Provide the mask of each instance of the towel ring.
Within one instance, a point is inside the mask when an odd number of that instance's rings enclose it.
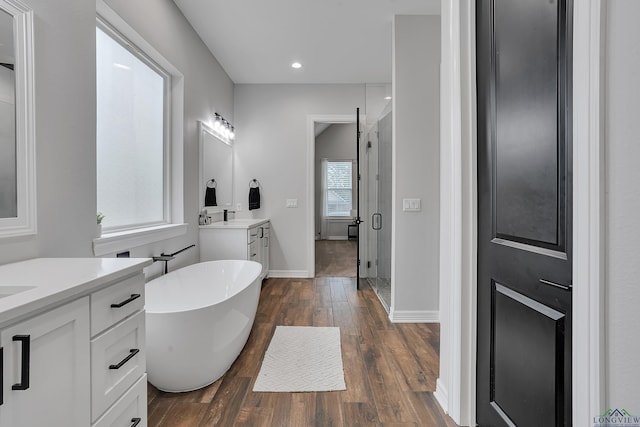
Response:
[[[260,187],[260,184],[258,180],[256,179],[252,179],[249,184],[249,187],[252,188]]]
[[[209,179],[211,180],[207,181],[206,186],[209,188],[215,188],[217,187],[217,183],[216,183],[215,179]]]

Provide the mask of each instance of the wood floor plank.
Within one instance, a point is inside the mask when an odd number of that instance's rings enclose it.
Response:
[[[311,426],[315,424],[316,404],[316,393],[296,393],[292,395],[291,401],[290,424],[291,427],[306,426]]]
[[[203,416],[206,410],[208,405],[199,403],[187,402],[175,402],[172,406],[169,413],[166,415],[158,425],[161,427],[187,427],[196,426]]]
[[[368,381],[367,374],[365,366],[362,362],[362,355],[360,351],[358,337],[351,335],[347,335],[341,334],[341,344],[345,378],[345,382],[347,390],[343,392],[342,399],[343,402],[374,402],[373,395],[371,391],[371,387]]]
[[[342,404],[343,408],[343,421],[345,426],[381,426],[375,406],[373,406],[367,403],[357,402],[345,402]]]
[[[456,427],[456,425],[450,417],[443,413],[435,398],[431,392],[414,392],[408,394],[411,403],[420,424],[425,426],[452,427]]]
[[[386,349],[384,353],[394,373],[399,380],[400,385],[404,390],[411,391],[435,391],[435,377],[429,377],[418,363],[413,355],[404,342],[400,333],[396,330],[379,331],[380,338]]]
[[[215,399],[210,404],[202,420],[199,425],[204,426],[232,426],[242,406],[242,402],[248,390],[250,378],[244,377],[229,377],[227,382],[225,380],[219,389]]]
[[[379,414],[379,419],[383,422],[402,422],[411,421],[415,418],[404,392],[398,382],[397,378],[387,360],[382,353],[384,351],[383,346],[379,341],[371,341],[361,345],[361,347],[369,381]]]
[[[316,397],[315,426],[322,427],[343,426],[342,405],[340,401],[339,393],[333,392],[327,392],[323,393],[316,393]]]
[[[312,326],[321,327],[330,327],[334,326],[333,317],[333,311],[331,307],[316,307],[313,313]]]
[[[258,407],[250,408],[241,408],[237,418],[233,425],[237,427],[243,426],[254,427],[267,427],[272,426],[273,412],[273,408]]]

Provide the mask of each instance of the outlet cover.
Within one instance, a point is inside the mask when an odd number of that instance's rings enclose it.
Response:
[[[286,207],[289,208],[297,208],[298,206],[298,199],[286,199]]]

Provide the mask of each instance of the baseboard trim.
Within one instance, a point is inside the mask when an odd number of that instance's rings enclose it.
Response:
[[[348,240],[348,236],[330,236],[325,240],[342,240],[340,241]]]
[[[404,310],[395,310],[391,309],[390,313],[389,318],[392,323],[439,323],[439,311],[417,310],[418,311]]]
[[[448,413],[448,394],[442,383],[439,377],[436,381],[436,389],[434,393],[436,400],[442,408],[445,413]]]
[[[309,274],[307,270],[269,270],[267,277],[272,278],[309,278]]]

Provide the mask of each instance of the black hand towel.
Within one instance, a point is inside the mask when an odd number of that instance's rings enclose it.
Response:
[[[209,187],[207,186],[205,194],[205,206],[217,206],[216,193],[216,188],[214,187]]]
[[[249,191],[249,210],[258,209],[260,208],[260,196],[259,187],[251,187]]]

